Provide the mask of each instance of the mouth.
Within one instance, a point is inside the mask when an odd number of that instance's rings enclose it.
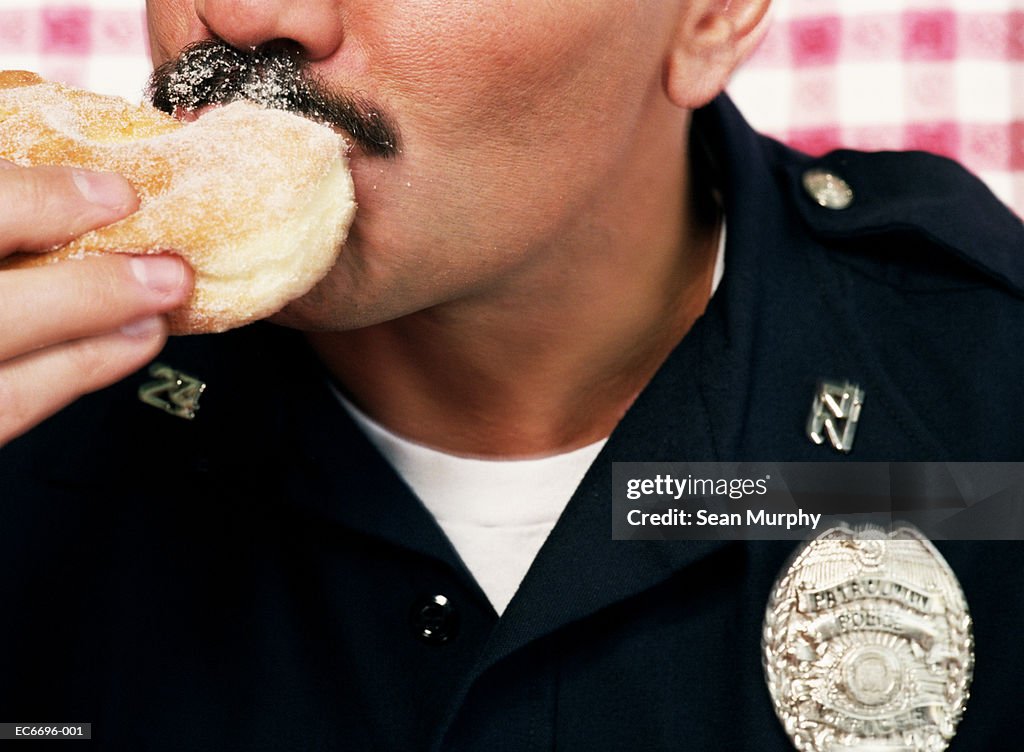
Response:
[[[174,109],[172,116],[179,121],[186,123],[193,123],[205,114],[220,106],[218,105],[206,105],[194,110],[188,109],[178,104]]]
[[[331,90],[309,67],[292,47],[275,45],[261,47],[247,52],[229,46],[218,40],[208,40],[187,46],[177,58],[163,63],[154,70],[147,85],[147,93],[154,106],[184,122],[193,122],[217,105],[241,99],[248,100],[265,107],[287,111],[327,125],[356,145],[356,149],[367,155],[386,159],[396,157],[401,151],[400,133],[393,117],[377,103],[352,90]]]

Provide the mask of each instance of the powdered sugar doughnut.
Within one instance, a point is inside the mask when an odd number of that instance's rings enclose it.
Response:
[[[222,331],[271,315],[312,288],[333,266],[355,213],[354,191],[342,137],[328,128],[292,114],[240,101],[212,110],[194,122],[186,125],[152,107],[45,81],[31,72],[0,71],[0,156],[19,165],[62,165],[121,173],[132,183],[141,198],[140,210],[117,223],[87,233],[47,254],[16,254],[0,262],[0,267],[32,266],[106,252],[149,253],[174,252],[186,259],[195,271],[195,292],[187,305],[169,315],[173,334]]]

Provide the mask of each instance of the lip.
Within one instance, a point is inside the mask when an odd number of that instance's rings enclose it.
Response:
[[[210,111],[221,105],[205,105],[195,110],[189,110],[177,105],[172,116],[182,122],[189,123],[194,122]]]

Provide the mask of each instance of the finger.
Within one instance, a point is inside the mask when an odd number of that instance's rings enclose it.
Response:
[[[135,191],[124,177],[113,173],[63,167],[13,167],[8,163],[0,172],[0,257],[15,251],[45,250],[64,243],[88,231],[121,219],[135,211],[140,203]]]
[[[113,254],[31,268],[0,271],[0,361],[50,345],[114,330],[131,321],[171,310],[185,302],[191,291],[192,277],[190,269],[179,257],[169,255],[151,256],[132,256]]]
[[[162,317],[156,316],[139,321],[119,331],[48,348],[0,365],[0,446],[21,434],[81,396],[114,383],[141,368],[158,354],[166,340],[167,326]]]

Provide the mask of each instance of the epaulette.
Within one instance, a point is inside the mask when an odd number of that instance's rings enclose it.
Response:
[[[1024,297],[1024,222],[994,196],[985,184],[953,160],[923,152],[862,152],[838,149],[814,160],[786,163],[796,208],[813,233],[823,239],[845,240],[897,233],[917,234]]]

